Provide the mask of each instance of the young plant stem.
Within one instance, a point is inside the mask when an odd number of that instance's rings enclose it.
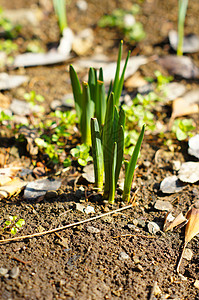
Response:
[[[64,29],[67,28],[67,24],[66,9],[66,1],[64,0],[53,0],[53,4],[54,6],[55,12],[58,18],[59,26],[61,34],[62,34]]]
[[[182,56],[183,54],[183,49],[184,31],[184,25],[186,13],[188,4],[188,0],[178,0],[178,39],[177,54],[178,56]]]
[[[103,182],[104,170],[103,153],[101,139],[99,127],[98,122],[96,118],[91,118],[91,129],[92,149],[92,153],[94,165],[95,185],[99,190],[102,190],[103,188]]]
[[[82,111],[83,110],[82,103],[82,91],[81,87],[77,74],[74,69],[72,65],[70,65],[70,71],[69,69],[71,82],[73,93],[75,103],[75,107],[78,120],[78,122],[80,122]]]
[[[113,204],[114,203],[115,191],[116,187],[115,178],[116,162],[117,156],[117,143],[115,142],[113,146],[112,155],[112,157],[110,167],[110,183],[109,196],[109,200],[108,198],[109,203]]]
[[[90,121],[93,116],[93,108],[91,104],[90,93],[89,87],[87,82],[83,82],[82,85],[83,89],[82,100],[82,105],[84,108],[82,111],[80,123],[80,127],[82,135],[82,142],[85,144],[90,146],[91,144],[91,128]]]
[[[142,141],[144,136],[145,125],[143,125],[142,129],[136,144],[131,158],[129,163],[125,165],[126,169],[124,170],[126,171],[125,174],[124,188],[123,195],[123,201],[128,201],[129,203],[130,197],[131,185],[132,183],[134,172],[136,165],[139,153],[141,146]]]

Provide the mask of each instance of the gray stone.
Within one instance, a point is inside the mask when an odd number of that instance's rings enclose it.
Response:
[[[149,233],[154,234],[155,234],[160,231],[160,228],[158,224],[154,222],[149,222],[147,226],[148,226],[148,229]]]
[[[19,275],[19,267],[14,267],[10,270],[9,274],[12,279],[16,279]]]
[[[130,256],[125,252],[121,252],[119,255],[119,259],[121,260],[125,260],[130,259]]]
[[[34,200],[39,197],[45,195],[47,191],[53,191],[57,190],[61,186],[61,182],[60,180],[48,179],[42,179],[40,180],[36,180],[27,184],[27,185],[24,192],[24,198],[30,200]]]
[[[170,202],[161,200],[157,200],[154,206],[155,209],[162,211],[171,211],[173,208],[172,204]]]
[[[197,35],[193,34],[188,34],[190,35],[185,35],[183,41],[183,53],[191,53],[198,52],[199,50],[199,38]],[[178,34],[175,30],[171,30],[169,33],[169,40],[171,47],[175,50],[177,50],[178,40]]]
[[[10,109],[13,113],[13,114],[17,115],[22,116],[30,115],[31,111],[30,104],[28,102],[16,99],[13,99],[11,105],[10,104]]]
[[[194,156],[198,158],[199,160],[199,134],[196,134],[196,135],[190,138],[188,144],[189,145],[188,152],[189,154]]]
[[[97,234],[95,233],[100,233],[100,230],[99,229],[92,226],[87,226],[87,231],[90,233],[95,234],[93,233]]]
[[[8,273],[8,269],[6,268],[0,267],[0,276],[4,276]]]
[[[27,76],[19,75],[10,75],[6,73],[0,73],[0,90],[7,90],[18,87],[19,86],[25,82],[28,81],[28,77]]]
[[[181,181],[190,183],[194,183],[198,181],[199,181],[199,162],[190,162],[192,161],[183,163],[179,171],[178,176],[178,177]]]
[[[169,176],[163,179],[163,180],[160,185],[160,190],[164,193],[169,193],[167,194],[179,192],[184,188],[184,184],[181,182],[180,181],[177,176],[173,175],[175,176]]]

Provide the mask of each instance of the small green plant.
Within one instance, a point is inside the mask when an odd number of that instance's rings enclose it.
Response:
[[[72,148],[70,151],[71,155],[78,161],[79,165],[84,166],[86,166],[88,162],[92,161],[93,159],[91,155],[90,157],[89,150],[90,152],[90,148],[89,146],[85,144],[80,144],[82,145],[77,145],[76,148]]]
[[[0,51],[2,51],[6,53],[8,55],[9,55],[13,52],[17,50],[18,50],[18,45],[11,40],[9,39],[3,41],[2,39],[0,42]]]
[[[0,114],[0,124],[2,124],[6,121],[8,121],[12,120],[13,117],[8,115],[3,111],[1,111]]]
[[[187,9],[188,4],[188,0],[178,0],[178,40],[177,51],[177,55],[179,56],[183,55],[183,49],[184,31],[184,25]]]
[[[56,110],[55,112],[50,114],[50,119],[44,121],[39,123],[40,137],[35,139],[35,142],[39,149],[48,155],[50,159],[53,163],[58,163],[60,160],[60,156],[63,154],[66,142],[66,138],[70,137],[71,133],[68,130],[75,124],[76,118],[76,113],[73,111],[69,111],[63,112]],[[69,162],[66,158],[63,163],[65,167],[70,166]],[[49,135],[49,128],[51,133]]]
[[[110,83],[108,95],[105,94],[105,89],[103,79],[103,71],[101,67],[99,71],[99,76],[97,79],[97,72],[94,68],[90,68],[88,78],[88,82],[83,82],[81,87],[78,77],[72,65],[70,67],[70,75],[74,98],[76,111],[82,139],[82,143],[86,144],[91,145],[91,129],[90,118],[96,117],[98,121],[101,130],[104,123],[107,103],[107,100],[112,92],[114,93],[114,97],[115,105],[118,106],[123,86],[124,79],[124,75],[127,65],[128,60],[130,53],[128,53],[124,67],[120,77],[120,65],[122,52],[122,48],[123,42],[121,42],[118,55],[118,59],[116,71],[114,80],[114,84]]]
[[[5,221],[4,225],[3,230],[4,231],[10,230],[11,234],[14,235],[15,235],[20,228],[22,228],[23,225],[25,225],[25,220],[23,219],[19,219],[17,222],[18,216],[9,216],[9,220]]]
[[[43,96],[39,94],[35,94],[37,93],[33,90],[31,91],[29,92],[31,93],[25,93],[24,95],[24,99],[28,101],[32,106],[36,105],[37,101],[41,103],[41,102],[45,102],[43,101],[45,100]]]
[[[62,34],[64,29],[67,28],[67,24],[66,7],[66,1],[64,0],[53,0],[54,9],[56,14],[58,18],[59,26],[61,34]]]
[[[3,15],[3,10],[0,6],[0,29],[2,28],[5,33],[5,38],[11,38],[11,39],[16,37],[18,34],[21,28],[21,25],[13,25],[11,21],[5,17]]]
[[[193,136],[192,132],[195,128],[195,126],[193,124],[193,120],[191,119],[176,119],[172,127],[172,132],[173,132],[176,134],[176,138],[180,141],[185,140],[189,135],[189,137]]]
[[[116,9],[111,13],[113,14],[103,16],[97,24],[101,27],[108,27],[106,26],[112,27],[116,27],[120,29],[124,34],[126,38],[130,41],[139,41],[145,38],[145,33],[143,27],[143,26],[140,22],[136,22],[134,19],[133,15],[136,15],[139,11],[139,6],[135,3],[130,10]]]

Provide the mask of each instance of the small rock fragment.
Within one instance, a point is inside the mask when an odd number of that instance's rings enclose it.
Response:
[[[83,204],[77,203],[76,204],[76,210],[80,211],[80,212],[84,213],[85,207]]]
[[[12,279],[16,279],[19,275],[19,267],[14,267],[10,270],[9,274]]]
[[[7,90],[18,87],[19,86],[25,82],[28,81],[28,77],[27,76],[17,75],[10,75],[6,73],[0,73],[0,90]]]
[[[199,70],[197,66],[195,65],[190,57],[184,56],[168,55],[158,59],[158,63],[166,69],[167,69],[170,74],[177,75],[187,79],[190,79],[199,78]]]
[[[45,195],[47,191],[53,191],[57,190],[61,186],[61,182],[60,180],[48,179],[43,179],[41,180],[36,180],[27,184],[26,188],[24,192],[24,197],[25,199],[34,200],[39,197]]]
[[[169,83],[164,86],[164,90],[162,91],[164,91],[166,95],[165,98],[169,101],[171,101],[181,96],[186,92],[186,88],[185,85],[181,84],[177,82],[173,82]]]
[[[123,253],[122,251],[119,255],[119,259],[122,260],[126,260],[130,258],[130,257],[127,253],[123,251]]]
[[[185,35],[183,41],[183,53],[191,53],[198,52],[199,50],[199,38],[197,35],[193,34],[187,34],[189,35]],[[177,50],[178,42],[178,34],[175,30],[171,30],[169,33],[169,40],[171,47],[175,50]]]
[[[138,218],[137,221],[137,225],[143,228],[146,226],[146,223],[144,219]]]
[[[80,11],[85,12],[87,10],[88,6],[87,2],[84,0],[78,0],[76,4],[77,7]]]
[[[184,185],[183,183],[179,181],[178,177],[174,175],[175,176],[169,176],[163,179],[163,180],[160,185],[160,190],[164,193],[169,193],[167,194],[174,193],[181,191],[184,187]]]
[[[188,144],[189,145],[188,152],[189,154],[194,156],[198,158],[199,160],[199,134],[196,134],[196,135],[190,138]]]
[[[191,260],[193,256],[193,251],[192,253],[191,249],[186,248],[183,254],[183,258],[190,261]]]
[[[172,204],[170,202],[161,200],[157,200],[154,206],[155,209],[162,211],[171,211],[173,208]]]
[[[0,276],[5,276],[8,272],[9,270],[6,268],[0,267]]]
[[[100,230],[99,229],[92,226],[87,226],[87,231],[90,233],[94,233],[92,234],[96,233],[100,233]]]
[[[88,50],[92,47],[94,38],[93,31],[91,28],[87,28],[77,33],[79,34],[75,36],[72,44],[72,48],[74,52],[78,55],[82,55],[86,54]]]
[[[95,213],[95,211],[94,207],[93,207],[89,205],[84,209],[84,211],[86,214]]]
[[[173,160],[172,162],[173,170],[175,171],[179,171],[179,170],[181,166],[181,162],[178,160]]]
[[[17,115],[22,116],[30,115],[31,111],[30,104],[28,102],[19,100],[17,99],[13,99],[11,105],[10,104],[10,109],[13,113],[13,114]]]
[[[85,166],[83,170],[84,172],[82,175],[82,177],[88,181],[89,183],[93,183],[95,182],[94,173],[94,165],[92,164]]]
[[[199,288],[199,280],[196,280],[194,283],[194,288],[195,286],[198,290]]]
[[[148,226],[148,229],[149,233],[154,234],[155,234],[160,231],[160,228],[158,224],[154,222],[149,222],[147,226]]]
[[[199,181],[199,162],[190,162],[192,161],[183,163],[179,171],[178,176],[178,177],[181,181],[190,183],[194,183],[198,181]]]

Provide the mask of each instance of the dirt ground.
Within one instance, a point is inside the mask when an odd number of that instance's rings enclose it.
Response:
[[[78,300],[123,299],[172,299],[179,300],[186,299],[190,300],[199,299],[199,290],[194,285],[194,281],[199,280],[198,247],[198,236],[189,243],[188,248],[192,250],[193,256],[190,261],[183,259],[181,267],[181,276],[176,273],[176,266],[183,246],[184,234],[184,228],[165,233],[162,231],[165,217],[165,211],[159,211],[154,208],[154,203],[158,200],[165,200],[171,202],[176,213],[182,211],[184,214],[193,203],[196,196],[199,192],[198,184],[189,184],[179,193],[168,195],[163,194],[158,191],[160,182],[168,175],[173,175],[172,161],[177,159],[184,163],[188,158],[186,142],[174,142],[172,153],[158,136],[150,135],[145,136],[139,160],[139,167],[136,173],[134,185],[135,199],[135,206],[119,213],[64,230],[40,237],[0,245],[0,267],[6,268],[10,270],[14,267],[19,267],[19,274],[14,278],[1,276],[0,281],[0,299],[43,299],[47,300],[56,299]],[[91,187],[80,182],[74,187],[75,175],[67,173],[62,176],[62,184],[57,193],[46,197],[41,201],[28,202],[23,199],[23,192],[15,197],[0,202],[0,225],[4,222],[8,215],[16,215],[25,220],[26,224],[20,231],[19,235],[25,235],[62,226],[122,207],[128,204],[122,202],[118,192],[117,200],[114,205],[106,204],[92,191]],[[143,54],[148,56],[175,53],[170,49],[167,36],[170,29],[177,29],[177,1],[146,0],[137,2],[141,5],[141,12],[138,18],[143,24],[146,34],[146,38],[138,44],[129,44],[124,40],[125,49],[124,56],[130,48],[134,54]],[[95,34],[95,41],[93,47],[88,55],[95,53],[95,47],[101,47],[104,53],[116,60],[119,42],[122,37],[122,33],[114,29],[101,29],[97,26],[97,22],[104,13],[111,12],[115,7],[126,8],[130,7],[133,1],[128,0],[122,1],[88,0],[88,9],[85,15],[80,15],[76,6],[76,1],[68,2],[68,23],[75,33],[81,29],[91,26]],[[46,111],[49,111],[49,104],[52,100],[60,98],[71,91],[67,62],[60,65],[10,70],[10,74],[27,74],[32,80],[32,84],[25,87],[13,89],[4,93],[8,98],[20,97],[22,91],[27,92],[33,89],[46,98]],[[48,43],[58,42],[59,36],[59,30],[53,12],[49,11],[36,34],[47,48]],[[197,0],[193,0],[189,2],[186,21],[185,32],[199,34],[198,19],[199,4]],[[41,0],[14,0],[10,1],[0,0],[0,6],[6,9],[13,9],[38,6],[45,10],[45,4],[49,1]],[[139,68],[143,76],[151,76],[155,70],[160,69],[163,73],[168,74],[155,61]],[[85,205],[92,205],[95,209],[95,213],[89,216],[74,209],[75,204],[80,202]],[[158,223],[161,229],[156,235],[149,234],[147,225],[150,220]],[[10,140],[0,136],[1,149],[13,141],[12,149],[16,152],[16,147],[11,135]],[[30,165],[31,159],[25,155],[21,157],[18,152],[14,159],[24,160],[25,164]],[[182,80],[189,88],[198,86],[198,80],[187,81]],[[35,32],[28,28],[23,33],[27,39],[33,38]],[[161,292],[151,297],[151,292],[156,281]],[[188,55],[193,58],[196,65],[199,66],[199,58],[197,53]],[[93,233],[89,226],[99,229],[97,233]],[[21,46],[19,50],[23,53],[23,43],[18,41]],[[74,56],[71,61],[73,62],[78,58]]]

